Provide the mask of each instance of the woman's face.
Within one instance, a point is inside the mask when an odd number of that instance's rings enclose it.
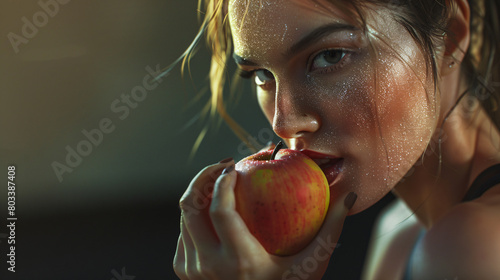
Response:
[[[367,11],[366,18],[369,32],[367,36],[333,5],[322,1],[252,0],[230,0],[228,8],[229,20],[233,37],[235,59],[241,69],[256,80],[259,104],[277,135],[285,140],[291,149],[307,150],[325,172],[335,196],[351,191],[357,192],[358,198],[351,214],[364,210],[382,198],[407,173],[423,152],[435,128],[435,100],[432,80],[427,77],[427,68],[421,51],[408,32],[391,17],[387,10],[378,7]]]

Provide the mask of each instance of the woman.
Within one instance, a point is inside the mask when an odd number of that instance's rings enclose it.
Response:
[[[259,105],[276,133],[289,147],[309,153],[325,172],[331,188],[332,204],[318,238],[337,242],[345,217],[365,210],[392,190],[398,202],[383,213],[377,225],[364,275],[365,279],[500,279],[500,146],[499,120],[497,116],[499,74],[497,60],[500,5],[496,1],[478,0],[362,1],[211,0],[206,2],[207,11],[202,31],[206,31],[213,51],[211,78],[213,106],[241,137],[242,131],[226,114],[222,100],[223,75],[228,58],[234,58],[243,76],[255,80]],[[285,258],[268,254],[250,233],[235,210],[233,187],[237,179],[232,158],[204,168],[193,180],[181,200],[181,231],[173,267],[180,279],[321,279],[329,260],[318,253],[318,243],[313,242],[300,253]],[[209,208],[198,207],[197,199],[207,199],[213,187],[213,195]],[[337,169],[327,165],[332,158],[340,159]]]

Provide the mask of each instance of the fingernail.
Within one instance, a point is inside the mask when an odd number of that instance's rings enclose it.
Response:
[[[218,162],[220,163],[220,164],[229,162],[233,160],[233,158],[231,157],[224,159]]]
[[[357,194],[353,192],[350,192],[345,199],[344,202],[345,207],[349,210],[353,207],[354,204],[357,199]]]
[[[231,165],[227,167],[223,170],[222,175],[228,174],[234,170],[235,169],[235,165],[233,164],[232,164]]]

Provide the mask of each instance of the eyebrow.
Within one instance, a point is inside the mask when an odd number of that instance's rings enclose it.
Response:
[[[343,23],[331,23],[329,24],[323,25],[315,29],[307,35],[291,46],[284,54],[287,57],[292,56],[301,51],[325,37],[333,33],[343,31],[359,31],[360,29],[352,25],[347,24]],[[257,63],[248,60],[240,56],[233,52],[233,58],[237,64],[242,65],[253,66],[257,66]]]

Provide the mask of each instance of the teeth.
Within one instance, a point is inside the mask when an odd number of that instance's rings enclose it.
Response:
[[[321,165],[327,163],[331,161],[331,159],[326,159],[326,158],[324,159],[315,159],[314,161],[319,165]]]

